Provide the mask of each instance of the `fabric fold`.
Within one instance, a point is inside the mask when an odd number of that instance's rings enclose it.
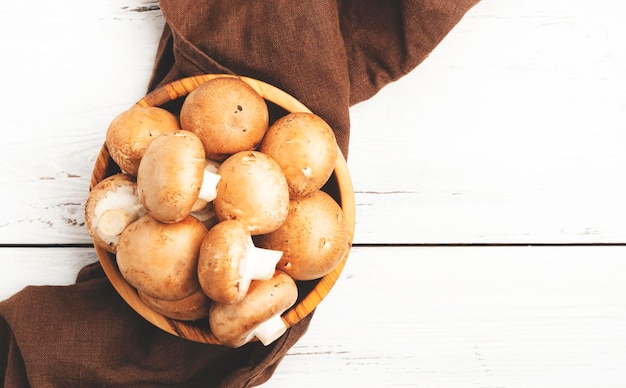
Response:
[[[348,155],[350,132],[349,106],[370,98],[390,82],[396,81],[420,64],[477,0],[408,0],[402,1],[374,0],[350,1],[330,0],[246,2],[161,0],[159,4],[166,22],[160,39],[148,90],[178,79],[203,73],[230,73],[259,79],[282,89],[298,99],[331,125],[344,156]],[[313,315],[306,317],[270,346],[254,342],[237,349],[191,342],[161,331],[135,313],[114,290],[97,262],[81,270],[74,285],[66,286],[30,286],[0,304],[0,379],[6,387],[198,387],[246,387],[258,385],[268,380],[288,351],[307,331]]]

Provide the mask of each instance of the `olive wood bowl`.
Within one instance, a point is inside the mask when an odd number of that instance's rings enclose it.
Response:
[[[352,182],[343,154],[339,152],[332,176],[322,189],[330,194],[342,208],[349,230],[348,246],[339,264],[329,273],[320,279],[304,282],[297,282],[299,290],[299,298],[295,305],[283,314],[282,318],[288,328],[294,325],[311,313],[327,295],[336,282],[343,269],[349,254],[353,239],[355,222],[355,203]],[[164,331],[188,340],[203,343],[220,345],[219,341],[210,331],[207,319],[196,321],[181,321],[166,317],[150,309],[140,298],[137,292],[122,276],[117,266],[115,255],[96,246],[95,250],[104,272],[118,293],[132,309],[148,321]],[[180,79],[155,89],[135,104],[141,106],[159,106],[174,110],[190,92],[209,79],[231,75],[217,74],[207,74]],[[251,78],[238,76],[252,87],[265,99],[274,115],[273,121],[288,112],[311,112],[306,106],[287,93],[267,83]],[[110,157],[105,143],[97,156],[90,183],[90,189],[106,177],[121,171]]]

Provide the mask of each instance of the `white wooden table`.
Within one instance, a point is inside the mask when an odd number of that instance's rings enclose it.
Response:
[[[626,28],[622,15],[626,8],[620,0],[587,2],[524,0],[484,0],[471,11],[420,67],[367,102],[353,107],[349,165],[356,190],[357,218],[355,245],[341,278],[317,311],[308,333],[289,353],[266,387],[373,386],[469,387],[626,387],[626,66]],[[0,301],[30,284],[71,284],[80,266],[97,260],[84,227],[83,207],[94,162],[111,119],[144,95],[163,21],[156,1],[116,0],[46,2],[33,0],[5,3],[0,35],[20,38],[1,40],[0,72],[3,76],[0,160]],[[33,32],[22,26],[39,25]]]

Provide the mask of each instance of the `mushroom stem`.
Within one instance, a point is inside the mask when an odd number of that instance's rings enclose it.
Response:
[[[286,331],[287,327],[280,314],[276,314],[269,319],[260,324],[257,328],[253,330],[252,335],[259,339],[260,342],[265,346],[269,345],[277,339],[281,337]]]
[[[217,185],[221,177],[217,172],[217,162],[207,159],[205,165],[202,183],[198,197],[198,200],[203,201],[210,202],[216,197],[217,193]]]
[[[193,211],[189,214],[194,217],[200,221],[209,229],[218,222],[215,213],[210,205],[206,203],[206,206],[197,210],[191,210]]]
[[[208,203],[206,200],[199,198],[197,198],[193,205],[191,209],[191,212],[201,212],[207,207]]]
[[[115,208],[106,210],[100,217],[98,224],[98,233],[104,238],[117,236],[131,223],[137,219],[143,214],[141,211],[142,207],[138,205],[122,208]]]
[[[243,272],[241,278],[257,280],[268,280],[272,278],[275,272],[276,266],[284,253],[281,251],[256,247],[253,242],[252,238],[250,236],[246,250],[246,257],[245,264],[242,268]]]

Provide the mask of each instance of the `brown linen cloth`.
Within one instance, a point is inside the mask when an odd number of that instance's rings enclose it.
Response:
[[[166,23],[156,57],[154,71],[148,90],[182,77],[203,73],[231,73],[257,78],[281,88],[299,99],[313,111],[328,121],[335,130],[341,150],[347,156],[349,140],[349,107],[374,95],[385,85],[400,78],[421,63],[477,0],[349,1],[265,1],[253,2],[160,0],[160,4]],[[307,330],[312,314],[291,329],[276,342],[266,347],[257,342],[235,349],[186,341],[157,329],[130,309],[112,287],[96,262],[80,271],[75,285],[28,287],[0,304],[0,380],[7,387],[242,387],[258,385],[268,380],[286,353]]]

